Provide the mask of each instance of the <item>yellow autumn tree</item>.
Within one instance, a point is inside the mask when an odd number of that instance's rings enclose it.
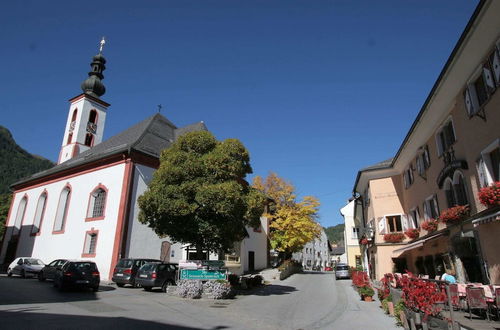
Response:
[[[265,193],[273,202],[270,206],[267,216],[270,220],[270,240],[272,248],[279,252],[284,253],[286,258],[290,257],[292,253],[302,250],[305,244],[320,236],[321,228],[316,221],[320,203],[318,199],[312,196],[305,196],[302,201],[298,202],[294,186],[289,182],[281,178],[275,173],[270,173],[264,180],[259,176],[255,177],[253,181],[253,187]]]

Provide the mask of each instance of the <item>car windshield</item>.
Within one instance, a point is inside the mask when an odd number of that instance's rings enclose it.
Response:
[[[155,270],[155,269],[158,264],[159,263],[147,263],[143,265],[140,269],[140,271],[151,271]]]
[[[133,264],[133,260],[129,259],[122,259],[118,262],[117,267],[124,268],[131,268]]]
[[[96,264],[92,262],[73,262],[75,263],[71,263],[68,268],[69,271],[79,271],[77,272],[86,271],[96,271],[97,269]]]
[[[336,270],[340,271],[344,271],[348,270],[348,266],[346,265],[340,265],[336,267]]]
[[[30,265],[44,265],[44,264],[41,260],[32,258],[26,258],[25,260],[25,264]]]

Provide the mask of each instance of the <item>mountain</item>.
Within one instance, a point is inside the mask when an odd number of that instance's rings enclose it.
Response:
[[[343,223],[335,226],[332,226],[324,228],[326,234],[330,242],[335,243],[336,243],[340,245],[343,245],[344,237],[344,229],[345,225]],[[341,244],[338,243],[343,243]]]
[[[30,154],[18,145],[13,138],[11,132],[6,128],[0,125],[0,240],[3,235],[4,225],[10,205],[11,195],[9,188],[10,185],[23,178],[43,170],[53,167],[54,163],[42,157]]]

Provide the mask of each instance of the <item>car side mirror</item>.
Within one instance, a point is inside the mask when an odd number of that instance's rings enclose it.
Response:
[[[20,265],[22,265],[23,264],[23,260],[19,260],[17,264]]]

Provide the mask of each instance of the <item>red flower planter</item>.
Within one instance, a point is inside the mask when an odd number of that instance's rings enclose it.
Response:
[[[384,235],[384,241],[388,243],[399,243],[403,241],[405,237],[406,236],[402,233],[390,233]]]
[[[429,220],[425,220],[421,225],[421,228],[425,230],[430,233],[436,231],[438,227],[438,221],[434,219],[427,219]]]
[[[465,219],[469,214],[469,206],[465,205],[466,206],[455,206],[445,210],[440,214],[439,219],[440,220],[444,223],[454,223],[459,222]]]
[[[480,190],[478,194],[479,201],[484,205],[488,207],[500,206],[500,182],[497,181],[490,186],[482,188]]]
[[[420,233],[420,231],[417,227],[417,229],[408,229],[405,233],[406,236],[411,239],[415,239],[419,237]]]

